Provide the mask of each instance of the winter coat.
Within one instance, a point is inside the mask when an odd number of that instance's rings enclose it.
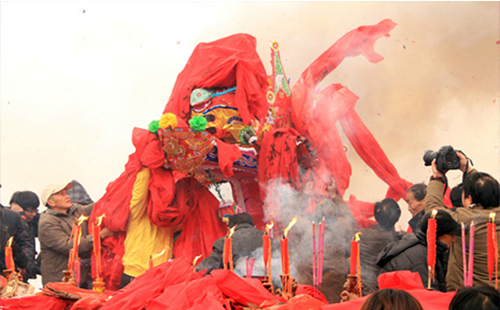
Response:
[[[81,215],[89,216],[93,208],[94,204],[83,206],[75,204],[65,213],[59,212],[49,209],[41,213],[39,224],[39,240],[41,248],[41,265],[42,283],[44,286],[48,283],[53,282],[60,282],[64,275],[62,271],[68,269],[69,252],[73,247],[73,243],[70,238],[74,221],[78,219]],[[90,277],[90,256],[93,245],[93,235],[88,233],[88,223],[83,221],[82,228],[82,234],[78,250],[78,254],[81,260],[81,279],[80,283],[85,288],[85,283]]]
[[[387,230],[376,224],[373,228],[365,228],[360,230],[361,234],[359,244],[359,250],[363,289],[363,295],[367,295],[378,290],[378,284],[377,279],[380,269],[380,268],[376,263],[376,259],[379,254],[386,246],[395,241],[401,239],[403,235],[401,233],[397,233],[394,229],[390,230]]]
[[[426,238],[426,234],[419,230],[415,233],[407,234],[401,240],[393,242],[384,248],[377,258],[377,264],[381,269],[379,274],[395,271],[404,270],[408,270],[412,272],[418,272],[422,280],[424,287],[428,287],[427,245]],[[434,281],[431,282],[431,289],[439,291],[446,291],[446,285],[445,280],[446,268],[443,257],[447,249],[446,245],[436,239],[436,253],[435,274]]]
[[[496,228],[497,235],[500,235],[500,226],[498,222],[500,218],[500,207],[496,207],[491,209],[486,209],[479,205],[471,207],[461,207],[454,210],[448,209],[443,205],[443,183],[437,180],[431,180],[427,188],[426,201],[426,211],[428,212],[435,208],[446,210],[457,222],[462,223],[467,227],[466,244],[467,259],[468,258],[469,248],[469,231],[470,225],[473,219],[475,225],[473,282],[473,286],[486,285],[491,285],[487,267],[487,225],[490,213],[495,211],[496,215],[495,219],[497,223]],[[450,249],[448,272],[446,276],[447,291],[454,291],[464,285],[463,284],[462,236],[456,236],[455,242]],[[497,238],[497,242],[500,242],[500,238]],[[493,273],[493,283],[495,278]]]
[[[296,226],[291,229],[289,236],[289,244],[291,259],[291,264],[295,266],[296,273],[292,267],[292,276],[301,284],[313,285],[312,244],[312,221],[315,221],[317,231],[319,222],[325,217],[324,255],[322,281],[321,288],[321,292],[326,298],[329,303],[333,303],[340,302],[340,294],[343,290],[349,270],[348,262],[346,258],[349,256],[350,242],[353,236],[356,223],[350,209],[341,197],[337,196],[333,200],[329,199],[325,199],[316,206],[314,213],[310,219],[305,216],[301,216],[297,222]],[[316,244],[318,244],[318,234],[316,234]]]
[[[19,213],[20,217],[21,216],[23,227],[28,236],[28,245],[26,254],[28,262],[28,266],[26,268],[28,272],[28,277],[23,280],[27,281],[29,277],[31,279],[36,278],[36,275],[40,273],[39,267],[36,260],[36,253],[35,236],[31,227],[30,226],[29,222],[27,222],[26,217],[24,211]]]
[[[408,223],[412,230],[412,232],[414,232],[418,229],[420,229],[420,222],[422,218],[425,213],[425,210],[422,210],[413,217],[412,217]]]
[[[17,233],[18,237],[22,236],[22,232],[17,229],[12,229],[17,227],[17,219],[21,217],[15,217],[16,213],[15,212],[5,208],[0,204],[0,266],[1,270],[6,269],[5,256],[5,247],[9,239],[12,235],[12,231],[14,235],[13,241],[11,246],[13,255],[14,262],[17,269],[22,268],[27,268],[28,262],[26,255],[26,247],[21,248],[16,241],[15,234]]]

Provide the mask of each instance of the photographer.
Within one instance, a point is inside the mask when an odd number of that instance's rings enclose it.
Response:
[[[486,226],[492,212],[496,213],[495,221],[498,221],[500,214],[499,200],[500,190],[498,181],[488,174],[477,171],[470,166],[467,158],[462,152],[458,151],[455,153],[459,162],[459,168],[463,174],[463,193],[462,198],[463,208],[457,208],[454,210],[448,209],[444,206],[443,201],[444,190],[447,183],[445,175],[447,171],[442,169],[443,165],[436,165],[437,159],[433,159],[431,165],[433,174],[428,185],[425,200],[426,213],[434,209],[443,209],[450,213],[455,220],[460,223],[464,223],[467,228],[467,236],[466,244],[469,245],[469,229],[472,221],[474,221],[475,229],[474,257],[473,280],[473,286],[484,285],[490,285],[487,267],[487,231]],[[457,236],[453,245],[451,246],[447,273],[446,278],[447,291],[454,291],[464,285],[463,281],[462,238]],[[500,225],[497,224],[497,235],[500,231]]]

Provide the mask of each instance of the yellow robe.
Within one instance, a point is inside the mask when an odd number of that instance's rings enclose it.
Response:
[[[125,249],[125,253],[122,260],[125,274],[134,277],[140,276],[149,269],[150,260],[151,258],[154,266],[159,265],[172,258],[173,238],[174,227],[158,227],[150,222],[146,212],[148,193],[148,185],[150,178],[150,170],[144,166],[137,175],[133,190],[132,197],[130,204],[130,213],[128,221],[126,238],[124,243]]]

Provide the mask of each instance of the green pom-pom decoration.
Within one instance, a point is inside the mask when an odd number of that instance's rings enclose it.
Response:
[[[189,120],[189,124],[192,129],[196,131],[201,132],[205,130],[207,126],[207,121],[205,117],[199,116],[195,116]]]
[[[151,121],[148,127],[149,131],[155,134],[157,134],[158,129],[160,129],[159,122],[158,120],[153,120],[155,121]]]

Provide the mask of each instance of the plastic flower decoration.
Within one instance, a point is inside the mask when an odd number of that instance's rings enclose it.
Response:
[[[205,117],[199,116],[195,116],[189,120],[189,124],[192,129],[196,131],[201,132],[205,130],[207,126],[207,121]]]
[[[168,126],[170,129],[174,129],[177,125],[178,124],[177,117],[172,113],[164,113],[159,122],[159,126],[163,129],[166,129]]]
[[[157,134],[158,129],[160,129],[159,122],[158,120],[153,120],[155,121],[151,121],[148,127],[149,131],[155,134]]]

